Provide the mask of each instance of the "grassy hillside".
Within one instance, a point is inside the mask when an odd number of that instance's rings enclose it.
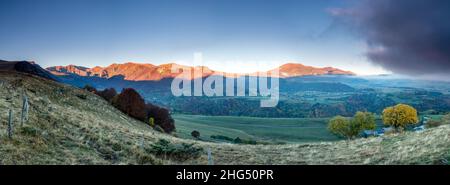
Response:
[[[19,74],[1,72],[0,80],[0,164],[207,164],[206,149],[211,149],[215,164],[442,164],[445,159],[449,159],[450,145],[450,126],[447,125],[427,130],[421,133],[410,133],[350,141],[324,142],[276,145],[241,145],[204,142],[178,138],[156,132],[144,124],[128,117],[115,109],[99,97],[86,91],[40,78],[27,76]],[[29,97],[30,105],[29,120],[22,128],[18,125],[19,120],[23,92]],[[8,112],[10,108],[14,110],[14,121],[15,125],[13,138],[9,139],[6,133]]]
[[[149,152],[153,143],[157,142],[160,138],[169,140],[174,143],[182,143],[182,141],[167,135],[156,132],[144,124],[125,115],[98,96],[83,90],[44,79],[9,73],[0,73],[0,144],[0,164],[167,164],[176,163],[166,156],[161,156],[156,152]],[[19,124],[22,101],[22,92],[28,96],[30,104],[29,119],[21,128]],[[14,112],[14,134],[12,139],[7,138],[7,122],[8,112],[11,107]]]

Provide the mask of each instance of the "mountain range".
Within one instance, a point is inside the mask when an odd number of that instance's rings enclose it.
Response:
[[[73,65],[63,66],[56,66],[45,68],[55,75],[60,76],[64,75],[75,74],[79,76],[109,78],[120,75],[124,77],[125,80],[136,81],[158,81],[167,78],[173,78],[179,75],[184,70],[188,69],[192,72],[202,72],[202,77],[209,76],[213,74],[222,74],[228,76],[239,76],[244,74],[236,74],[224,73],[219,71],[215,71],[204,66],[198,66],[194,67],[181,65],[173,63],[158,65],[135,63],[130,62],[122,64],[112,64],[106,67],[99,67],[99,66],[91,68]],[[266,72],[267,73],[274,77],[286,78],[293,77],[315,75],[356,75],[352,72],[331,67],[319,68],[304,65],[297,63],[288,63]],[[172,67],[176,67],[181,70],[172,73]],[[275,72],[277,69],[279,72],[277,76]],[[255,75],[258,73],[252,73],[248,75]],[[190,78],[194,78],[193,74]]]

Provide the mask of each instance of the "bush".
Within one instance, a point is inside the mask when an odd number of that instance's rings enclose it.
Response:
[[[87,95],[85,94],[76,94],[77,97],[83,100],[86,100],[87,99]]]
[[[409,125],[413,125],[417,123],[418,123],[418,118],[416,109],[408,105],[402,104],[398,104],[398,105],[391,107],[389,107],[383,110],[382,117],[384,124],[387,125],[393,126],[397,130],[404,130],[405,127]]]
[[[196,130],[195,130],[191,132],[191,136],[197,139],[199,139],[200,135],[200,132]]]
[[[237,136],[234,140],[234,143],[238,143],[236,144],[242,143],[242,139],[241,139],[238,137]]]
[[[180,160],[186,160],[190,158],[196,158],[200,156],[202,151],[203,151],[203,148],[192,146],[195,144],[189,144],[185,143],[179,144],[173,144],[169,142],[170,141],[164,139],[160,139],[159,141],[152,145],[150,150],[149,148],[149,152],[153,153],[158,156],[162,156],[169,157]]]
[[[210,138],[219,140],[223,140],[233,142],[234,140],[235,139],[226,136],[220,135],[211,135]]]

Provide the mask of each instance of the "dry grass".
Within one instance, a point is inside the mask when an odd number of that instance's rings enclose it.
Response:
[[[148,126],[121,113],[99,97],[86,91],[43,79],[19,74],[1,72],[0,80],[0,164],[207,164],[207,158],[206,153],[198,157],[194,157],[183,160],[162,155],[156,155],[150,152],[152,145],[161,139],[167,140],[174,144],[189,143],[195,143],[194,146],[205,149],[211,148],[215,164],[439,164],[450,156],[450,126],[446,125],[427,130],[421,133],[408,133],[350,141],[328,142],[304,144],[270,145],[242,145],[211,143],[181,139],[154,131]],[[19,126],[19,121],[22,99],[22,92],[28,95],[30,104],[29,119],[23,128]],[[8,111],[11,107],[15,113],[15,134],[12,140],[8,139],[6,131]]]

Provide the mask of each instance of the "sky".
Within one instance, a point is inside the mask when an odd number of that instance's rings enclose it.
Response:
[[[145,0],[0,0],[0,60],[32,60],[44,67],[73,64],[87,67],[106,66],[115,63],[134,62],[158,64],[173,62],[192,66],[195,53],[202,53],[204,65],[216,70],[228,72],[250,72],[267,70],[288,62],[295,62],[318,67],[330,66],[352,71],[362,75],[383,74],[400,71],[387,62],[380,62],[380,56],[372,53],[383,48],[385,42],[378,42],[377,47],[373,45],[380,38],[370,38],[363,28],[375,28],[369,24],[364,24],[374,15],[365,15],[367,20],[354,18],[360,17],[357,10],[365,10],[368,3],[349,0]]]

